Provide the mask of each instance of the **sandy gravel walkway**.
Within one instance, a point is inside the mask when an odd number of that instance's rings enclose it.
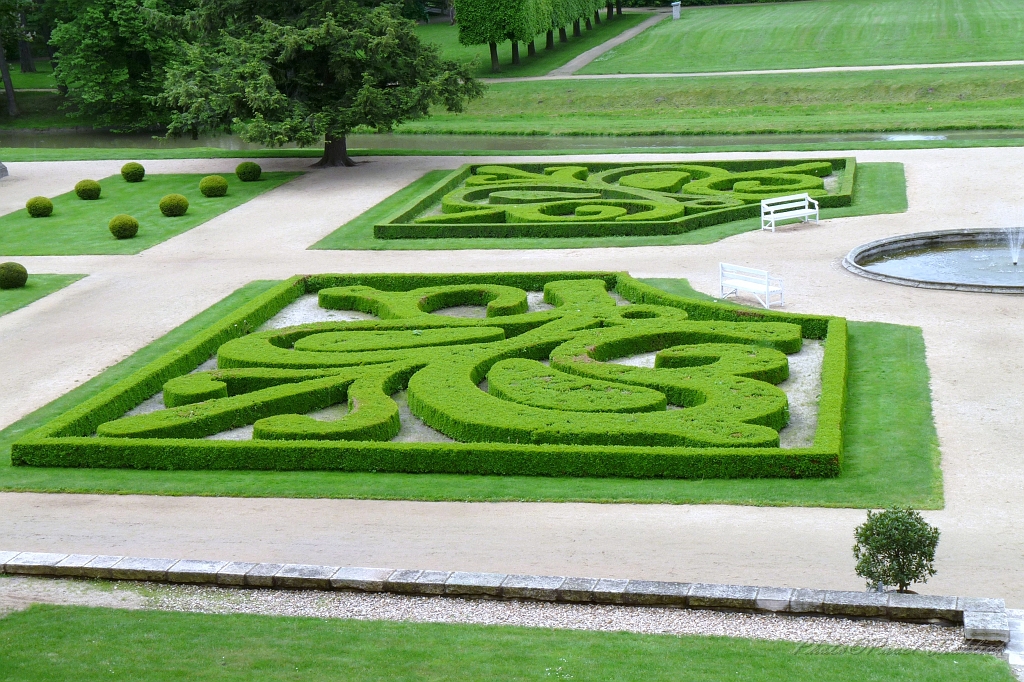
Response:
[[[253,279],[332,271],[462,271],[600,269],[628,270],[638,276],[688,277],[699,290],[714,292],[717,261],[768,268],[786,280],[787,309],[922,326],[926,340],[946,487],[947,508],[926,515],[943,530],[937,575],[924,591],[1004,596],[1010,606],[1024,606],[1023,535],[1024,459],[1020,457],[1024,323],[1020,298],[904,288],[855,277],[841,268],[840,259],[852,246],[887,235],[941,227],[1001,225],[998,203],[1024,203],[1024,190],[1013,182],[1024,162],[1023,148],[855,152],[859,161],[900,161],[906,164],[911,210],[905,214],[844,219],[770,233],[750,232],[707,246],[538,251],[350,252],[308,251],[304,248],[427,170],[456,167],[463,158],[376,158],[357,168],[315,171],[138,256],[18,258],[32,271],[91,274],[66,289],[0,319],[5,360],[0,363],[0,425],[7,425],[74,387]],[[863,511],[699,506],[414,503],[372,501],[158,498],[119,496],[0,494],[3,548],[206,558],[613,576],[859,589],[850,554],[852,528],[863,519]],[[0,213],[19,208],[29,196],[69,191],[77,179],[115,173],[121,162],[10,163],[11,176],[0,185]],[[148,161],[150,172],[229,172],[234,160]],[[771,154],[711,154],[679,156],[688,159],[823,156],[788,152]],[[267,170],[302,168],[307,160],[266,161]],[[671,155],[617,155],[602,160],[671,160]]]

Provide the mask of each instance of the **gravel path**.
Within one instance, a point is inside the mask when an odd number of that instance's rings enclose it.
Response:
[[[63,580],[23,577],[0,578],[0,613],[27,606],[29,601],[124,608],[207,613],[240,613],[264,615],[373,620],[500,625],[596,631],[622,631],[648,634],[724,636],[787,641],[829,646],[841,645],[939,652],[982,651],[995,654],[999,651],[964,646],[962,627],[851,620],[823,617],[798,617],[677,609],[476,600],[441,597],[415,597],[387,594],[245,589],[147,583]]]

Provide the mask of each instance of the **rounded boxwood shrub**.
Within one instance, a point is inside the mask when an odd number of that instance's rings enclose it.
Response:
[[[5,262],[0,265],[0,289],[12,289],[24,287],[28,278],[28,274],[25,267],[15,262]]]
[[[200,182],[199,188],[202,194],[207,197],[222,197],[226,195],[228,187],[227,179],[219,175],[205,176]]]
[[[905,592],[911,583],[922,583],[935,574],[934,561],[940,534],[939,529],[929,525],[918,511],[896,507],[876,513],[867,511],[867,521],[855,530],[854,556],[857,561],[855,571],[860,576],[866,578],[868,587],[880,590],[894,585],[901,592]]]
[[[130,182],[141,182],[144,178],[145,174],[145,170],[143,166],[136,162],[129,162],[122,167],[121,174],[125,181]]]
[[[26,207],[30,216],[34,218],[49,217],[53,212],[53,204],[51,200],[45,197],[39,196],[29,199],[26,203]]]
[[[119,214],[112,218],[109,222],[108,226],[111,233],[118,239],[127,239],[135,237],[139,229],[139,222],[132,216],[125,214]]]
[[[170,194],[163,197],[159,203],[159,207],[164,216],[171,217],[176,217],[184,215],[188,211],[189,203],[186,197],[180,194]]]
[[[77,196],[83,200],[95,200],[99,198],[101,193],[101,186],[97,181],[89,179],[79,181],[76,185],[74,189]]]
[[[262,171],[260,165],[254,162],[243,162],[236,167],[236,175],[241,181],[246,182],[256,181],[260,178]]]

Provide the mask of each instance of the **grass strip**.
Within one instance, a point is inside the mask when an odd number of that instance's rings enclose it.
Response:
[[[163,612],[65,606],[35,605],[0,620],[0,666],[9,682],[70,678],[82,682],[111,678],[156,680],[412,680],[525,680],[529,679],[634,680],[685,682],[703,680],[757,680],[761,682],[900,680],[904,682],[940,682],[969,679],[975,682],[1011,682],[1014,678],[1007,663],[992,655],[950,654],[837,646],[821,648],[798,643],[720,637],[660,635],[501,626]]]
[[[225,175],[229,188],[226,196],[210,198],[202,195],[198,186],[203,174],[150,174],[140,183],[127,183],[119,175],[101,179],[102,194],[98,200],[86,201],[69,192],[53,198],[54,214],[45,218],[33,218],[23,209],[0,217],[0,255],[30,255],[135,254],[195,227],[297,177],[302,173],[288,172],[264,173],[256,182],[241,182],[233,174]],[[108,229],[108,220],[122,212],[136,217],[140,224],[139,234],[131,239],[116,239]],[[170,218],[162,215],[158,206],[160,199],[170,193],[184,194],[189,202],[188,212],[183,216]]]
[[[419,250],[584,248],[696,244],[712,243],[733,235],[761,228],[759,219],[748,219],[707,227],[676,235],[555,238],[476,238],[398,239],[379,240],[373,237],[373,225],[396,213],[447,175],[451,171],[432,171],[352,220],[309,248],[316,249],[359,250]],[[907,210],[906,190],[903,165],[898,163],[858,163],[852,206],[821,210],[822,219],[902,212]]]
[[[1,316],[28,305],[85,277],[86,275],[35,274],[31,273],[25,286],[21,288],[5,290],[0,290],[0,316]]]
[[[876,323],[849,322],[849,367],[844,473],[834,479],[706,480],[656,480],[368,473],[238,471],[153,471],[10,467],[10,445],[18,438],[102,391],[275,285],[271,282],[254,282],[75,390],[0,431],[0,491],[120,493],[216,496],[505,501],[676,503],[718,503],[775,506],[808,506],[874,508],[898,504],[918,508],[942,508],[942,483],[936,432],[932,421],[929,378],[920,328]],[[692,290],[685,280],[649,280],[651,284],[680,296]]]
[[[484,98],[469,103],[462,114],[452,114],[438,108],[431,117],[403,124],[398,132],[447,134],[584,135],[664,135],[804,133],[829,133],[1009,129],[1020,129],[1019,111],[1024,97],[1024,66],[1006,66],[869,72],[821,73],[685,78],[646,78],[515,82],[490,84]]]

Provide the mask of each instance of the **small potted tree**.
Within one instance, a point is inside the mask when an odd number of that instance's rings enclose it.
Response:
[[[883,592],[887,588],[896,587],[899,592],[909,592],[908,587],[914,583],[923,583],[936,573],[933,563],[940,533],[938,529],[928,524],[917,511],[895,507],[876,513],[868,510],[866,522],[855,530],[854,556],[857,561],[856,573],[867,580],[868,588]]]

